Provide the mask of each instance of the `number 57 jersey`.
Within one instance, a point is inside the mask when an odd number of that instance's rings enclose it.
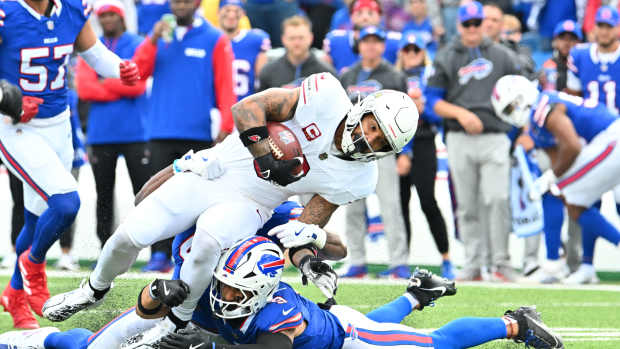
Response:
[[[44,99],[44,103],[39,106],[39,112],[36,118],[48,118],[59,114],[67,109],[66,64],[70,55],[73,51],[74,42],[88,19],[91,9],[80,0],[50,0],[53,4],[49,17],[39,14],[22,0],[0,1],[0,77],[21,88],[23,95],[39,97]]]

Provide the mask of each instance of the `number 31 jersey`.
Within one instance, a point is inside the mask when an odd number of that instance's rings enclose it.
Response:
[[[0,1],[0,21],[4,22],[0,27],[0,77],[21,88],[23,95],[43,98],[44,102],[39,107],[37,118],[47,118],[52,117],[64,111],[67,107],[66,64],[73,50],[74,42],[88,19],[91,9],[79,0],[52,0],[53,6],[49,17],[41,15],[31,8],[22,0],[12,1]]]
[[[569,72],[568,87],[583,92],[583,96],[587,103],[591,104],[597,101],[606,106],[609,112],[618,116],[620,105],[620,47],[615,52],[603,55],[598,51],[597,44],[580,44],[574,47],[570,52],[568,63]]]

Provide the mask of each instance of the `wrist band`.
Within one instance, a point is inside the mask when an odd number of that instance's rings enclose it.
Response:
[[[250,145],[257,143],[269,137],[269,133],[266,126],[260,126],[258,127],[254,127],[241,132],[239,136],[244,146],[247,147]]]
[[[138,298],[137,307],[140,312],[145,315],[152,315],[156,314],[160,311],[162,307],[162,303],[159,304],[156,308],[152,309],[147,309],[143,306],[141,298],[143,292],[146,287],[151,286],[150,285],[146,286],[145,286],[139,294]]]

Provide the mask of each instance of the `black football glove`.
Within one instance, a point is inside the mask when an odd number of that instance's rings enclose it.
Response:
[[[160,349],[178,349],[201,348],[208,349],[212,348],[213,337],[206,333],[196,328],[195,327],[182,329],[175,333],[171,333],[161,339],[159,346]]]
[[[21,119],[22,111],[22,93],[18,87],[10,83],[6,80],[2,79],[0,82],[0,89],[1,93],[0,102],[0,112],[8,116],[12,119],[14,124],[18,123]]]
[[[285,186],[297,181],[303,177],[308,172],[302,171],[297,175],[292,175],[293,170],[302,163],[302,158],[289,160],[276,160],[271,153],[269,153],[254,159],[254,166],[257,176],[262,179],[273,182],[281,186]]]
[[[333,269],[326,263],[319,258],[308,255],[302,258],[299,264],[299,269],[302,274],[302,284],[307,286],[308,280],[312,281],[327,298],[329,299],[334,297],[337,291],[337,275]]]
[[[157,300],[171,308],[179,305],[185,301],[190,292],[189,286],[181,280],[175,280],[155,279],[149,286],[149,291],[152,298]]]

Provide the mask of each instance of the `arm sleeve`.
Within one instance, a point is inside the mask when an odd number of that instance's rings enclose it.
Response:
[[[214,84],[216,99],[216,105],[221,114],[221,130],[228,133],[232,132],[234,126],[234,122],[232,116],[231,107],[237,102],[233,87],[232,66],[232,62],[234,58],[230,42],[225,35],[221,35],[214,48],[213,57]]]
[[[119,66],[122,61],[117,55],[102,44],[101,41],[97,40],[94,45],[84,51],[79,53],[80,55],[86,62],[91,67],[100,75],[106,78],[120,78],[120,70]]]
[[[293,348],[293,344],[290,338],[283,334],[279,333],[274,333],[264,332],[257,337],[256,344],[243,344],[237,345],[219,344],[215,344],[212,348],[219,349],[289,349]],[[209,349],[209,346],[205,347]]]
[[[146,90],[146,80],[140,79],[135,85],[131,86],[123,84],[120,79],[105,79],[102,84],[104,88],[123,97],[135,98],[141,96]]]
[[[157,52],[157,46],[152,44],[149,37],[146,37],[142,43],[138,46],[134,55],[133,60],[138,66],[140,72],[140,76],[143,81],[153,74],[155,64],[155,60]]]
[[[120,95],[104,88],[98,80],[97,73],[90,67],[87,64],[82,58],[79,58],[76,68],[76,83],[78,96],[84,100],[100,102],[108,102],[118,100]]]
[[[445,93],[445,89],[437,87],[427,86],[426,90],[425,91],[426,103],[425,110],[428,110],[433,111],[435,105],[439,100],[444,99]],[[432,114],[436,115],[434,112]]]

